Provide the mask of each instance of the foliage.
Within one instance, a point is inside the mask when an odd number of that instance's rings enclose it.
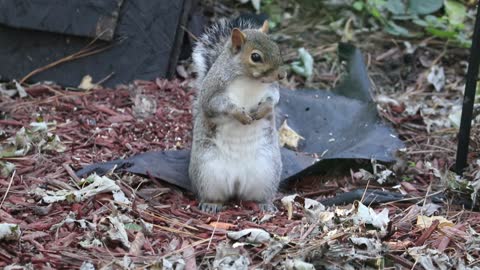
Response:
[[[384,30],[390,34],[397,36],[412,37],[418,37],[424,35],[425,32],[440,38],[445,38],[454,42],[463,47],[468,47],[472,44],[469,38],[469,31],[465,28],[465,23],[467,16],[467,9],[464,4],[453,0],[411,0],[407,1],[399,0],[360,0],[353,3],[353,8],[359,12],[364,12],[374,17],[383,26]],[[423,28],[424,32],[415,32],[399,24],[405,24],[409,21]]]

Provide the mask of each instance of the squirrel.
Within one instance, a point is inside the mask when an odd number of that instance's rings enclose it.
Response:
[[[261,25],[251,20],[239,18],[231,20],[222,19],[206,30],[194,46],[192,54],[194,70],[197,74],[196,85],[197,91],[192,110],[193,118],[193,136],[189,170],[189,177],[199,202],[199,210],[214,213],[221,211],[224,203],[232,199],[256,202],[261,210],[267,212],[276,211],[273,200],[279,186],[282,168],[279,140],[275,122],[275,107],[279,101],[278,80],[282,80],[287,74],[279,69],[283,62],[279,47],[268,35],[268,20]]]

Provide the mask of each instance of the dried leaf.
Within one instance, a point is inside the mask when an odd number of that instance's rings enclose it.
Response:
[[[311,264],[299,259],[291,260],[293,259],[287,259],[285,262],[285,268],[288,270],[313,270],[316,268],[312,265],[314,264]]]
[[[55,191],[38,188],[34,190],[35,194],[42,197],[43,202],[48,203],[52,203],[60,201],[68,200],[72,201],[79,202],[96,195],[102,193],[113,192],[114,200],[123,204],[132,204],[125,196],[123,192],[116,182],[112,180],[105,176],[100,176],[93,174],[86,178],[84,182],[90,184],[79,190],[72,191],[68,190],[59,190]]]
[[[255,228],[253,229],[246,229],[236,232],[228,232],[227,235],[230,238],[234,240],[238,240],[244,237],[247,242],[256,244],[269,242],[271,238],[269,233],[264,230]]]
[[[107,217],[110,222],[110,228],[107,232],[108,236],[109,239],[113,241],[119,241],[124,247],[129,248],[130,248],[130,242],[129,242],[127,233],[124,224],[117,218],[119,217],[108,216],[110,217]]]
[[[433,217],[424,216],[420,215],[422,216],[418,216],[417,219],[416,226],[419,228],[424,229],[428,228],[432,225],[433,221],[437,220],[440,222],[439,223],[438,227],[441,228],[446,226],[451,227],[455,226],[454,225],[453,222],[448,220],[445,218],[441,216],[431,216]]]
[[[443,67],[440,67],[436,65],[432,66],[429,73],[427,77],[428,82],[433,85],[436,91],[440,91],[444,88],[445,84],[445,75]]]
[[[280,143],[280,147],[286,146],[293,149],[297,149],[298,147],[298,143],[300,139],[304,140],[305,139],[288,126],[286,118],[285,120],[279,129]]]
[[[210,223],[209,224],[209,225],[216,228],[221,229],[227,230],[233,227],[235,227],[235,225],[230,223],[218,222],[212,222]]]
[[[77,87],[84,90],[90,90],[96,87],[97,85],[92,83],[93,80],[91,76],[89,75],[85,75],[82,79],[80,85]]]
[[[241,254],[240,249],[231,247],[224,243],[222,243],[217,246],[215,258],[213,264],[213,269],[232,270],[248,270],[249,262],[248,258]]]
[[[21,234],[20,226],[16,224],[2,223],[0,225],[0,240],[7,241],[18,240]]]
[[[80,269],[81,270],[95,270],[95,265],[94,267],[93,263],[86,261],[84,261],[81,266]]]
[[[378,228],[384,231],[389,221],[388,214],[388,209],[384,208],[381,212],[377,214],[373,209],[364,205],[360,201],[356,201],[353,206],[355,213],[353,217],[353,221],[357,224],[361,223],[370,224],[377,228]]]

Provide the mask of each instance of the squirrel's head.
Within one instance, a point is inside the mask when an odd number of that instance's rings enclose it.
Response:
[[[231,50],[235,57],[242,65],[247,76],[261,81],[265,83],[270,83],[278,80],[282,80],[287,74],[279,69],[283,62],[279,48],[276,43],[271,40],[267,35],[268,29],[268,21],[265,21],[262,27],[258,29],[249,29],[241,30],[237,28],[233,28],[231,35]]]

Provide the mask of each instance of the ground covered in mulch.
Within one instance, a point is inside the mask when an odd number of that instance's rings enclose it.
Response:
[[[191,103],[194,91],[188,61],[181,67],[183,79],[173,80],[138,81],[113,89],[94,87],[89,90],[73,89],[47,83],[18,86],[13,83],[2,84],[0,102],[0,268],[11,269],[197,269],[245,269],[249,268],[272,269],[371,269],[396,266],[411,269],[480,269],[480,214],[455,203],[460,198],[471,202],[480,186],[480,133],[477,119],[472,127],[470,165],[462,179],[450,172],[455,158],[458,106],[461,102],[467,50],[457,48],[431,38],[416,41],[395,39],[382,33],[358,37],[374,86],[373,95],[383,119],[393,125],[408,148],[399,154],[399,162],[392,165],[338,172],[334,175],[316,175],[297,182],[289,194],[278,193],[275,203],[279,211],[274,214],[261,213],[252,203],[232,204],[217,216],[199,212],[194,195],[155,179],[127,174],[111,174],[80,179],[73,173],[85,165],[129,156],[151,150],[188,148],[191,140]],[[293,21],[279,40],[287,63],[298,58],[290,36],[311,51],[315,61],[315,74],[309,82],[292,73],[284,84],[292,88],[303,87],[330,88],[340,81],[341,66],[336,60],[336,37],[331,35],[320,38],[305,35],[307,27],[295,27]],[[319,199],[366,186],[411,195],[416,201],[405,200],[370,206],[358,202],[344,206],[326,208],[318,204]],[[445,69],[445,83],[438,91],[427,79],[435,66]],[[433,202],[431,198],[439,194],[446,194],[446,202]]]
[[[453,206],[430,203],[427,198],[422,204],[399,202],[375,207],[387,211],[390,222],[358,204],[338,208],[324,209],[309,200],[334,194],[336,190],[346,191],[366,185],[366,173],[361,171],[342,177],[316,176],[299,183],[297,187],[303,196],[292,198],[279,194],[275,202],[280,211],[273,215],[259,213],[253,204],[233,206],[218,215],[205,214],[197,210],[194,196],[157,180],[131,175],[108,175],[114,182],[103,181],[99,178],[78,179],[72,172],[87,164],[119,158],[150,150],[179,149],[190,146],[192,88],[189,81],[139,81],[115,90],[98,88],[87,91],[67,90],[55,85],[41,84],[26,87],[27,99],[2,97],[2,143],[4,155],[13,145],[18,156],[2,157],[1,162],[16,165],[1,181],[1,222],[18,225],[18,235],[0,242],[0,267],[17,266],[49,267],[54,269],[87,266],[122,268],[150,266],[185,265],[187,269],[225,264],[248,264],[265,268],[286,267],[308,261],[317,265],[335,265],[339,267],[396,263],[411,268],[418,259],[433,263],[454,264],[477,257],[479,214]],[[422,197],[441,189],[432,187],[442,176],[438,175],[450,160],[442,157],[415,162],[404,175],[415,179],[398,182],[398,177],[393,180],[398,186],[387,184],[382,188],[402,191]],[[228,241],[227,232],[244,229],[262,229],[245,232],[245,237]],[[444,216],[438,221],[418,221],[418,216]],[[362,219],[372,218],[380,223],[368,221],[357,223],[359,213],[367,213]],[[401,124],[417,123],[419,119],[402,119]],[[392,117],[402,118],[394,109],[388,113]],[[399,131],[405,137],[409,132],[406,128]],[[122,193],[125,199],[118,199],[114,194]],[[421,141],[410,143],[413,150]],[[90,194],[83,190],[94,185]],[[371,187],[381,187],[372,180]],[[237,242],[237,249],[230,247],[233,242]],[[58,198],[60,190],[65,197]]]

